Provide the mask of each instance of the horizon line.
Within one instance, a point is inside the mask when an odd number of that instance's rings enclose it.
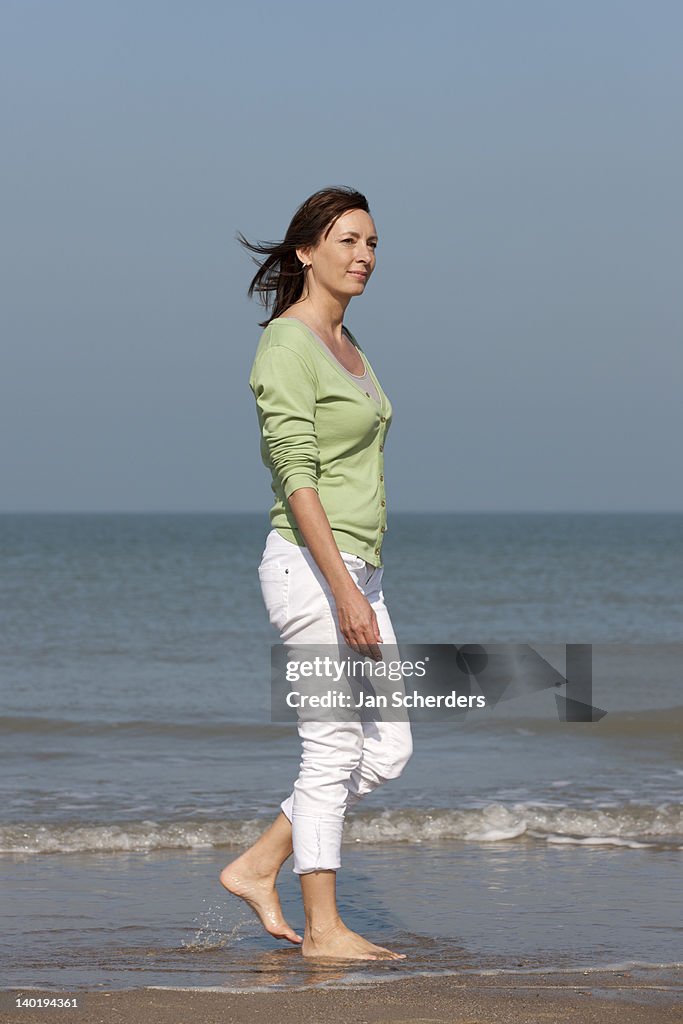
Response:
[[[550,509],[517,508],[501,509],[396,509],[391,511],[391,516],[408,515],[583,515],[670,515],[683,514],[683,508],[667,508],[645,509],[621,508],[607,509],[603,508],[585,509],[560,508]],[[215,509],[26,509],[6,510],[0,509],[0,516],[19,515],[214,515],[218,516],[231,515],[253,515],[268,518],[268,510],[250,509],[243,510]]]

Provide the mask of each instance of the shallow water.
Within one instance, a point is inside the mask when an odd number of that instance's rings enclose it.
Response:
[[[153,985],[243,988],[306,985],[428,972],[542,968],[551,970],[683,963],[683,930],[673,896],[680,884],[680,854],[664,851],[604,848],[580,849],[508,842],[477,844],[446,841],[420,844],[388,843],[377,847],[345,846],[343,870],[338,874],[338,898],[348,925],[374,941],[408,954],[403,962],[320,966],[304,960],[298,949],[264,935],[255,916],[220,887],[216,876],[228,858],[228,850],[11,858],[12,887],[3,900],[6,930],[1,943],[6,985],[69,989]],[[286,865],[280,883],[284,912],[295,928],[304,925],[297,880]]]
[[[403,775],[364,802],[347,823],[338,891],[346,922],[376,941],[408,952],[406,962],[324,972],[260,933],[256,919],[218,886],[216,873],[271,820],[297,773],[299,750],[294,727],[269,722],[269,646],[276,639],[266,620],[255,571],[269,525],[259,516],[94,516],[0,516],[3,705],[0,720],[0,871],[4,889],[2,950],[11,964],[8,984],[83,987],[150,984],[220,986],[338,983],[390,971],[499,970],[683,961],[676,902],[683,854],[683,636],[683,577],[671,567],[683,563],[683,516],[393,516],[386,546],[385,594],[400,641],[415,643],[529,643],[562,673],[565,642],[593,643],[593,703],[608,714],[595,724],[560,723],[552,691],[511,700],[459,721],[415,724],[415,754]],[[295,924],[302,926],[296,878],[285,867],[282,896]]]

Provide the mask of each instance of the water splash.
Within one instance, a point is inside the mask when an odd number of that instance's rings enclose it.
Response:
[[[225,925],[225,916],[223,908],[211,904],[193,919],[193,923],[197,928],[193,937],[188,941],[183,940],[181,944],[184,952],[192,953],[213,952],[230,946],[240,941],[242,937],[239,933],[243,930],[244,920],[240,919],[231,927]],[[208,900],[201,901],[206,904]]]

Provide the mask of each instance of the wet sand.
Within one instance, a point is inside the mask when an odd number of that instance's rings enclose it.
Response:
[[[353,987],[246,992],[146,989],[79,994],[79,1009],[13,1009],[15,991],[3,995],[2,1020],[27,1024],[69,1019],[85,1024],[249,1024],[256,1022],[331,1024],[343,1021],[352,1024],[495,1024],[609,1024],[680,1024],[683,1020],[683,969],[662,971],[596,972],[557,974],[416,977]],[[23,995],[53,997],[59,993],[24,990]]]

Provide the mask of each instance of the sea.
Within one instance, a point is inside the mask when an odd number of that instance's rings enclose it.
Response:
[[[250,910],[220,887],[218,873],[272,821],[297,775],[300,751],[295,724],[270,720],[270,648],[278,639],[267,619],[256,572],[270,524],[261,514],[73,514],[0,515],[0,857],[3,983],[10,988],[70,991],[145,987],[243,990],[360,984],[415,974],[568,971],[660,972],[683,964],[683,514],[494,513],[392,514],[383,550],[385,596],[399,644],[527,644],[563,674],[568,645],[591,645],[593,721],[562,721],[553,690],[521,696],[455,719],[414,723],[414,754],[403,774],[360,802],[346,821],[337,899],[346,924],[372,940],[406,954],[406,960],[344,965],[307,962],[298,949],[267,936]],[[298,930],[304,925],[299,884],[288,861],[278,882],[285,915]]]

